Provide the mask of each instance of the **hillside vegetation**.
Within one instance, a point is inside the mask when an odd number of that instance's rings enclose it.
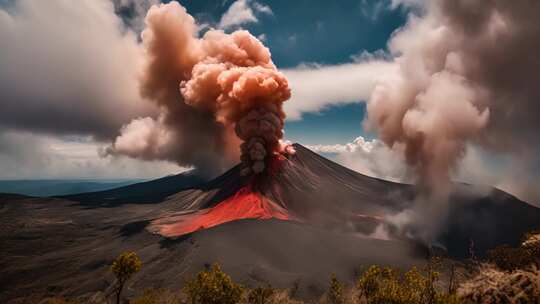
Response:
[[[179,293],[163,289],[150,289],[141,291],[139,296],[132,298],[123,298],[120,303],[141,304],[297,304],[309,303],[332,304],[400,304],[419,303],[423,304],[470,303],[540,303],[540,231],[525,234],[522,245],[518,247],[501,246],[490,251],[487,259],[482,261],[472,259],[458,267],[453,264],[449,268],[443,266],[443,260],[435,257],[422,269],[414,267],[406,271],[394,268],[374,265],[365,268],[352,286],[346,285],[333,274],[329,279],[327,292],[319,299],[307,303],[296,299],[297,285],[287,289],[276,289],[266,285],[247,287],[235,282],[216,264],[201,271],[184,285]],[[20,303],[61,304],[90,304],[115,303],[119,293],[113,292],[83,299],[70,299],[59,297],[40,299],[33,297],[21,299]],[[138,261],[134,253],[125,253],[116,260],[111,270],[118,272],[121,261]],[[118,291],[118,286],[122,286],[130,276],[120,276],[114,291]]]

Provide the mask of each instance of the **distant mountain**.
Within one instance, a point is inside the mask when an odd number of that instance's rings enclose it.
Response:
[[[105,291],[112,281],[108,268],[113,258],[124,250],[135,250],[143,259],[143,268],[130,282],[128,293],[138,293],[149,287],[180,289],[184,281],[209,264],[217,261],[237,281],[251,286],[268,283],[281,288],[299,285],[298,295],[307,298],[318,297],[324,292],[331,272],[352,284],[360,267],[375,264],[405,267],[425,264],[429,252],[424,244],[401,237],[397,238],[380,235],[377,229],[383,225],[387,215],[400,212],[410,207],[415,195],[414,187],[371,178],[345,168],[295,143],[296,154],[277,159],[268,174],[255,179],[241,176],[238,165],[219,177],[208,181],[191,172],[104,191],[53,198],[35,198],[0,195],[0,287],[0,304],[30,293],[58,290],[69,297]],[[468,256],[473,242],[475,254],[483,256],[488,248],[503,244],[517,245],[523,232],[540,228],[540,210],[500,190],[480,191],[473,186],[460,184],[454,186],[447,223],[442,223],[444,232],[438,241],[447,251],[450,258],[459,260]]]
[[[41,197],[58,196],[80,193],[85,192],[90,192],[106,190],[124,186],[143,181],[141,180],[133,179],[131,180],[0,180],[0,192],[18,194]]]
[[[207,180],[200,176],[194,169],[180,174],[168,176],[154,180],[132,184],[103,191],[81,193],[63,196],[63,198],[79,202],[85,204],[108,206],[129,203],[154,203],[162,201],[168,196],[183,190],[188,189],[203,183]]]

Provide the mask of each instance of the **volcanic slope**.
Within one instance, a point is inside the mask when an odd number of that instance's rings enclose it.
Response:
[[[413,187],[372,178],[356,173],[318,155],[299,145],[294,145],[297,153],[277,160],[269,174],[256,180],[241,176],[237,166],[209,182],[193,179],[193,172],[174,177],[187,183],[179,183],[177,192],[169,186],[161,187],[159,180],[139,184],[137,189],[143,194],[139,199],[135,192],[118,189],[108,193],[88,194],[58,198],[0,197],[0,287],[0,302],[4,303],[30,293],[60,293],[68,296],[91,295],[99,291],[106,292],[113,281],[108,267],[115,256],[126,250],[135,250],[143,259],[143,268],[130,282],[127,295],[140,292],[149,287],[180,288],[185,280],[209,264],[217,262],[239,282],[252,286],[268,282],[277,287],[290,287],[296,282],[299,287],[299,295],[306,298],[319,296],[325,289],[330,274],[335,273],[342,279],[351,282],[360,267],[372,264],[384,264],[407,267],[424,263],[427,255],[423,247],[403,239],[385,240],[386,235],[377,232],[385,216],[398,213],[410,207],[414,194]],[[505,243],[516,244],[524,231],[540,228],[540,210],[497,190],[479,192],[474,186],[456,185],[452,198],[449,220],[440,242],[455,258],[466,257],[472,239],[478,255],[488,248]]]

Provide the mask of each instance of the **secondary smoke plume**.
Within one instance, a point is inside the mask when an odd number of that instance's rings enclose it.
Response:
[[[518,1],[490,0],[467,1],[463,0],[426,1],[420,16],[412,15],[406,26],[398,31],[389,43],[389,47],[400,69],[399,75],[380,83],[375,89],[367,105],[368,117],[365,123],[367,127],[378,131],[380,137],[388,146],[403,150],[408,164],[416,171],[419,184],[429,200],[445,200],[448,194],[451,174],[463,155],[468,142],[475,142],[489,148],[512,153],[519,158],[523,153],[538,152],[540,146],[535,134],[540,126],[540,122],[536,117],[540,111],[540,90],[538,72],[540,68],[537,51],[540,46],[540,20],[537,13],[540,9],[540,2],[522,0]]]
[[[142,94],[160,106],[161,114],[158,119],[147,118],[135,120],[125,127],[112,148],[113,152],[148,159],[165,159],[175,161],[181,165],[193,165],[209,174],[218,173],[237,160],[241,151],[244,174],[262,173],[270,156],[279,151],[285,115],[282,108],[283,103],[290,97],[290,90],[286,79],[273,64],[269,50],[256,38],[246,31],[238,31],[228,34],[218,30],[210,30],[199,39],[196,21],[176,2],[151,7],[146,17],[146,27],[142,33],[142,40],[145,47],[146,65],[141,81]],[[242,142],[240,151],[238,145]]]

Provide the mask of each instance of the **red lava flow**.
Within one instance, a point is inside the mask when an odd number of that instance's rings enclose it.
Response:
[[[214,207],[198,211],[194,213],[181,216],[173,223],[162,224],[159,230],[160,234],[166,236],[179,236],[191,233],[201,229],[205,229],[236,220],[247,219],[269,219],[274,218],[282,220],[293,220],[293,218],[284,208],[257,192],[253,191],[249,185],[242,188],[232,196],[221,202]]]

